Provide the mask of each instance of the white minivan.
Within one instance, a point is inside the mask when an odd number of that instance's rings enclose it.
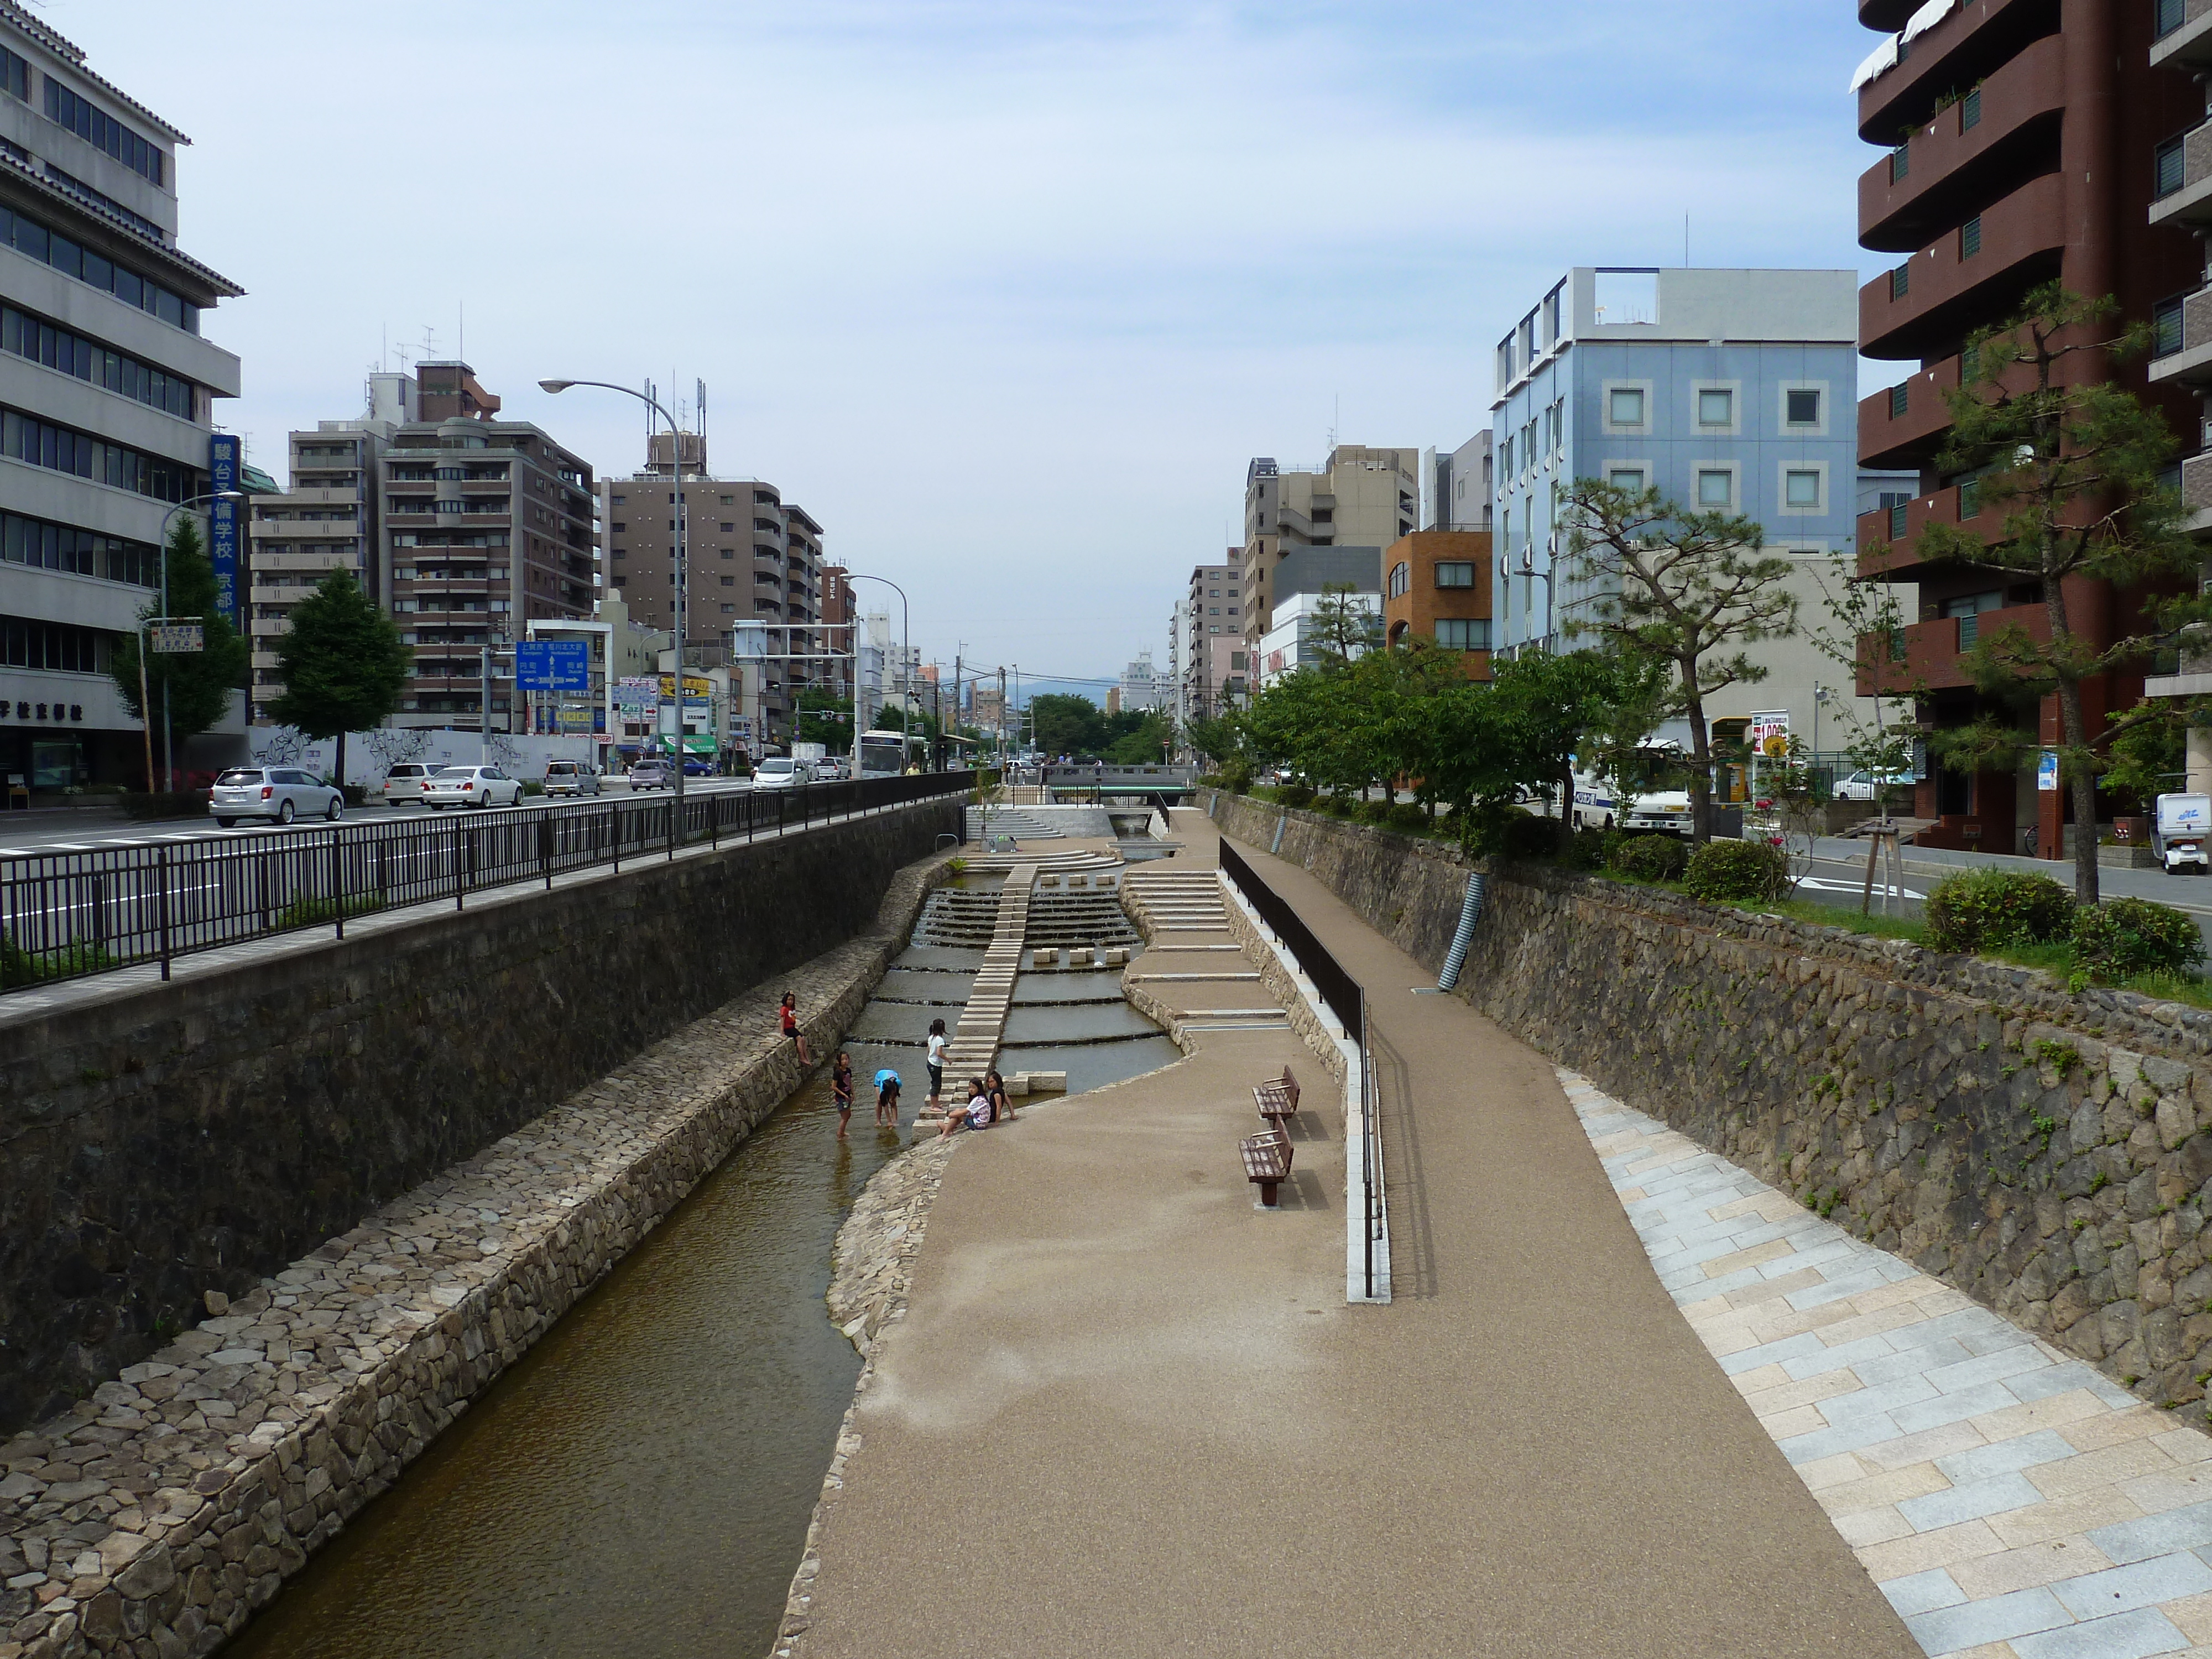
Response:
[[[812,781],[811,769],[808,764],[787,757],[771,757],[763,760],[756,766],[752,777],[752,786],[755,790],[793,788]]]

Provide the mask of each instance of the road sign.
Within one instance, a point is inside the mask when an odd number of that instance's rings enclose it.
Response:
[[[517,689],[528,690],[589,691],[590,688],[590,646],[586,641],[526,641],[516,646]]]
[[[155,653],[193,653],[204,652],[204,624],[199,620],[153,623],[149,627],[150,651]]]

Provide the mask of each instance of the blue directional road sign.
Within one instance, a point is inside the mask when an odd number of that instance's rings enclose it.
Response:
[[[516,645],[517,686],[524,690],[585,691],[590,690],[590,648],[587,641],[527,641]]]

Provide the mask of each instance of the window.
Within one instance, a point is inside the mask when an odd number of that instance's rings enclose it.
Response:
[[[1725,470],[1706,469],[1697,472],[1696,485],[1697,503],[1700,508],[1727,508],[1731,503],[1733,479],[1730,472]]]
[[[1435,568],[1437,587],[1450,589],[1472,589],[1475,584],[1475,565],[1471,562],[1439,562]]]
[[[2177,136],[2159,145],[2154,154],[2154,198],[2163,198],[2180,190],[2185,179],[2185,137]]]
[[[1909,381],[1899,383],[1890,389],[1888,398],[1889,416],[1892,420],[1902,418],[1907,411],[1909,402]]]
[[[1645,394],[1642,388],[1616,387],[1610,391],[1608,399],[1608,421],[1613,426],[1637,427],[1644,425],[1645,421]]]
[[[1785,472],[1784,505],[1795,508],[1817,509],[1820,503],[1820,475],[1817,471],[1791,469]]]
[[[1960,228],[1960,253],[1962,259],[1977,257],[1981,250],[1982,236],[1982,219],[1978,215],[1966,222]]]
[[[152,544],[132,542],[14,513],[0,514],[0,559],[33,568],[62,571],[149,587],[160,586],[160,550]]]
[[[1909,144],[1899,144],[1891,154],[1889,160],[1889,179],[1893,185],[1908,177],[1910,167]]]
[[[49,118],[93,143],[157,185],[164,183],[164,152],[49,76],[46,82],[46,112]]]
[[[737,525],[732,521],[720,522],[719,527],[720,532],[727,534],[735,532]]]
[[[1978,125],[1982,112],[1982,89],[1978,86],[1967,94],[1961,105],[1960,130],[1962,133]]]
[[[10,307],[0,307],[0,349],[161,409],[182,419],[192,419],[196,409],[194,384],[143,364],[134,358],[106,349],[96,343]]]
[[[1486,619],[1443,618],[1436,623],[1436,641],[1442,649],[1466,652],[1487,651],[1490,647],[1490,623]]]
[[[1388,579],[1387,597],[1393,599],[1401,597],[1407,592],[1410,585],[1410,567],[1407,562],[1399,562],[1392,567]]]
[[[206,472],[161,456],[151,455],[9,410],[0,419],[0,453],[26,464],[56,470],[173,503],[185,501],[206,490]]]
[[[1608,476],[1608,483],[1615,489],[1640,495],[1645,488],[1644,475],[1641,469],[1620,468],[1612,470]]]
[[[1905,298],[1909,291],[1909,264],[1894,268],[1890,274],[1890,298],[1893,301]]]
[[[1733,392],[1724,389],[1703,389],[1698,392],[1698,416],[1700,426],[1726,427],[1734,424]]]
[[[0,207],[0,242],[176,326],[195,334],[199,331],[198,307],[184,301],[179,295],[88,249],[24,214]]]
[[[1900,539],[1906,534],[1908,525],[1909,501],[1899,501],[1891,503],[1887,507],[1889,534],[1893,540]]]
[[[2154,355],[2159,356],[2167,356],[2183,349],[2185,337],[2184,299],[2178,296],[2161,302],[2154,308]]]
[[[1785,416],[1787,423],[1793,426],[1817,426],[1820,420],[1820,392],[1816,389],[1790,389],[1785,394]]]
[[[0,46],[0,91],[4,91],[22,101],[29,102],[30,72],[27,62],[14,52]]]
[[[88,674],[106,672],[108,659],[108,638],[95,629],[37,620],[0,616],[0,665],[14,667]]]

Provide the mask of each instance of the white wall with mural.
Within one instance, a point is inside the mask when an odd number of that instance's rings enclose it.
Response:
[[[392,764],[413,761],[433,766],[489,764],[523,780],[543,780],[549,762],[556,758],[595,764],[598,747],[592,737],[491,733],[488,738],[473,731],[386,728],[349,733],[346,739],[347,782],[366,786],[380,784]],[[289,726],[252,726],[246,732],[253,764],[300,766],[320,776],[330,777],[337,763],[337,739],[309,739]]]

